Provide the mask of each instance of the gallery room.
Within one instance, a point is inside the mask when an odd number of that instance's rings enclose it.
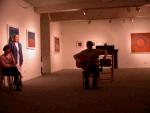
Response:
[[[9,91],[7,77],[3,80],[3,86],[0,91],[0,113],[78,113],[139,113],[150,113],[150,98],[149,100],[150,92],[150,31],[150,1],[148,0],[99,0],[21,0],[0,0],[0,54],[2,55],[4,46],[9,43],[14,33],[19,34],[19,41],[22,45],[23,59],[23,63],[21,72],[23,77],[22,80],[23,86],[21,92],[16,92],[12,86],[12,91]],[[111,69],[110,76],[106,74],[107,77],[101,73],[102,77],[101,80],[102,88],[85,90],[83,86],[82,68],[77,68],[73,55],[85,49],[86,49],[86,42],[90,40],[94,43],[94,48],[108,46],[112,47],[116,51],[111,60],[113,71]],[[89,81],[93,81],[91,77]]]

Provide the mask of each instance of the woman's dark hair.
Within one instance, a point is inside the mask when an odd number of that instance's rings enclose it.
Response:
[[[5,45],[3,49],[3,51],[5,51],[11,48],[7,45]]]

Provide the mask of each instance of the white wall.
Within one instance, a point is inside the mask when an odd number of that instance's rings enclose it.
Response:
[[[62,56],[62,37],[61,33],[62,35],[61,30],[62,32],[61,27],[61,23],[59,22],[50,22],[50,45],[51,51],[50,49],[51,53],[51,61],[50,59],[51,63],[51,72],[54,72],[62,69],[62,59],[63,61]],[[54,39],[55,37],[59,38],[60,42],[60,52],[55,52],[55,42],[54,44],[55,40]]]
[[[41,68],[40,57],[41,57],[40,46],[40,15],[34,12],[33,7],[32,7],[28,4],[25,3],[21,0],[1,0],[0,3],[0,35],[1,33],[0,40],[0,54],[2,54],[2,49],[4,45],[8,43],[7,26],[7,24],[12,26],[19,27],[20,42],[22,43],[23,49],[24,62],[23,67],[22,73],[24,77],[23,76],[23,80],[27,80],[41,75],[41,71],[40,73]],[[35,40],[36,45],[35,49],[27,49],[26,44],[26,31],[27,29],[31,31],[35,32]],[[28,6],[27,8],[23,8],[20,6]]]
[[[104,43],[115,45],[115,48],[118,49],[118,62],[119,68],[133,68],[150,67],[150,55],[149,53],[145,54],[135,54],[131,53],[131,38],[130,33],[141,33],[150,32],[150,19],[135,19],[133,23],[128,19],[124,22],[120,19],[116,19],[111,21],[113,22],[109,24],[108,20],[100,20],[94,21],[90,24],[86,21],[63,22],[62,26],[62,30],[63,40],[62,39],[63,47],[62,45],[63,53],[63,68],[75,68],[75,62],[72,56],[76,53],[85,48],[86,40],[90,40],[94,41],[96,45],[103,45]],[[82,41],[84,45],[80,48],[76,48],[76,41]]]

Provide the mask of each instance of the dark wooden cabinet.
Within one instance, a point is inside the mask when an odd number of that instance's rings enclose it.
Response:
[[[114,49],[114,68],[118,68],[118,49]]]

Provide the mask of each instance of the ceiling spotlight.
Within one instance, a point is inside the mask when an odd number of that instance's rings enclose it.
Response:
[[[129,12],[130,14],[131,10],[130,7],[127,7],[127,12]]]
[[[87,13],[87,11],[86,10],[82,10],[83,15],[85,16]]]
[[[109,23],[112,23],[112,19],[109,19]]]
[[[136,7],[136,11],[139,12],[140,12],[140,7]]]
[[[48,13],[49,22],[50,21],[52,20],[50,13]]]
[[[134,18],[130,18],[130,20],[133,24],[134,21]]]
[[[90,21],[89,19],[88,24],[91,24],[91,20]]]
[[[124,24],[125,22],[125,18],[124,17],[122,21],[123,21]]]

